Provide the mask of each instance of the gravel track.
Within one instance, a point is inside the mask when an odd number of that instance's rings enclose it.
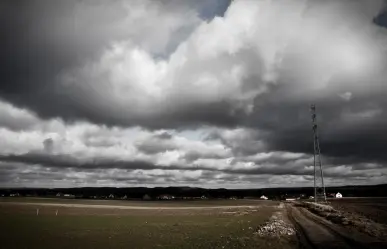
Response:
[[[289,218],[296,228],[301,248],[326,249],[333,249],[340,248],[345,249],[354,248],[358,249],[363,248],[372,248],[376,249],[383,248],[387,248],[386,245],[371,238],[364,235],[360,236],[346,233],[343,229],[332,223],[311,213],[305,209],[288,204],[287,209]]]

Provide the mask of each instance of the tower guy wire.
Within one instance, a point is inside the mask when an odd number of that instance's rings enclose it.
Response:
[[[320,147],[319,140],[317,121],[316,108],[315,104],[312,104],[311,107],[312,125],[313,133],[314,155],[314,199],[316,203],[320,201],[326,202],[326,196],[324,180],[322,164]]]

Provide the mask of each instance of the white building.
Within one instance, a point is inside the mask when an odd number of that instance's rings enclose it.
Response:
[[[158,196],[158,199],[163,200],[170,200],[175,199],[175,197],[171,195],[169,195],[165,194],[167,195],[162,195]]]
[[[269,200],[267,199],[269,198],[263,195],[259,198],[265,200]]]
[[[343,197],[342,194],[338,192],[335,196],[337,198],[342,198]]]

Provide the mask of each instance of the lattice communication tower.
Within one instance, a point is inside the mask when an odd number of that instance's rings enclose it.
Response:
[[[312,123],[314,146],[314,198],[315,202],[326,202],[326,195],[324,182],[323,171],[322,167],[321,154],[319,140],[317,125],[316,116],[316,106],[312,103],[311,108]]]

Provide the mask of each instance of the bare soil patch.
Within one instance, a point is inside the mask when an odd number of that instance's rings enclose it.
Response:
[[[333,199],[329,200],[329,204],[337,210],[352,214],[357,214],[374,221],[378,223],[385,224],[387,225],[387,198],[344,198],[340,199]]]
[[[296,205],[307,208],[309,211],[334,223],[344,227],[349,230],[356,231],[363,233],[376,238],[381,241],[387,241],[386,237],[387,235],[387,225],[376,222],[356,212],[348,212],[344,209],[337,209],[327,204],[318,204],[311,202],[303,202]]]

